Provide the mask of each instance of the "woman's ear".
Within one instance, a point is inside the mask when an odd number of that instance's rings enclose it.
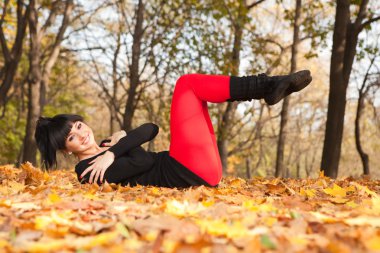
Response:
[[[61,151],[65,156],[68,155],[72,155],[73,153],[72,152],[65,149],[66,150],[61,150]]]

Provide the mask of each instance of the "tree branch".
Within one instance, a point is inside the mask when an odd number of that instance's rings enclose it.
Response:
[[[73,8],[73,0],[67,0],[66,4],[63,18],[60,29],[59,30],[54,43],[53,48],[44,67],[44,74],[46,73],[50,73],[50,71],[58,56],[60,51],[60,46],[66,29],[70,22],[70,14]]]
[[[9,2],[9,0],[6,0],[4,1],[3,12],[1,16],[0,23],[0,25],[1,27],[3,23],[6,15],[7,6]]]
[[[52,10],[50,12],[48,17],[41,29],[41,37],[46,32],[47,28],[49,28],[54,22],[57,16],[57,11],[58,13],[60,1],[56,1],[53,3]]]
[[[360,31],[363,29],[367,26],[374,22],[378,21],[379,19],[380,21],[380,16],[376,16],[378,17],[372,18],[370,19],[360,25],[359,30]]]
[[[368,0],[362,0],[357,17],[354,23],[355,28],[359,29],[363,20],[366,16],[367,14],[367,10]]]
[[[5,18],[7,6],[9,2],[9,0],[5,0],[4,3],[3,11],[0,22],[0,42],[3,54],[6,62],[11,60],[11,56],[7,45],[4,33],[3,28],[2,26]]]
[[[265,1],[266,0],[258,0],[257,2],[253,2],[253,3],[247,6],[248,11],[249,10],[254,7]]]

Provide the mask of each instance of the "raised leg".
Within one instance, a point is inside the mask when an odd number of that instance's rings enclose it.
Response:
[[[222,167],[218,150],[214,131],[207,108],[207,102],[219,103],[227,101],[230,97],[230,76],[214,75],[190,74],[179,77],[177,81],[172,99],[170,121],[171,138],[170,143],[170,155],[203,179],[211,185],[218,184],[222,176]]]

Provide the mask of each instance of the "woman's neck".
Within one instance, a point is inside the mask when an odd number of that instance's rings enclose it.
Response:
[[[83,160],[89,158],[98,154],[108,149],[109,148],[100,147],[96,144],[90,147],[86,150],[83,152],[79,154],[77,154],[77,156],[79,160]]]

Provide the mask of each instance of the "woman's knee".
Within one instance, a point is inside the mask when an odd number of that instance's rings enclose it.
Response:
[[[179,86],[190,86],[190,83],[191,85],[193,79],[195,78],[196,74],[185,74],[181,76],[177,79],[176,86],[176,87]]]

